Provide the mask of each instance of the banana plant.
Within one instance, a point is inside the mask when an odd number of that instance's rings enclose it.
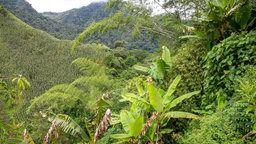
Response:
[[[143,67],[145,66],[135,65],[134,67],[136,70],[144,72],[149,74],[155,81],[159,83],[163,83],[164,79],[166,79],[167,73],[168,72],[170,71],[171,65],[170,51],[169,50],[166,46],[163,46],[162,49],[162,55],[161,59],[157,59],[150,67],[151,68]]]
[[[52,124],[52,125],[49,130],[53,129],[52,126],[61,128],[62,131],[73,136],[77,136],[81,139],[82,143],[88,143],[93,144],[103,137],[103,135],[107,130],[110,122],[111,116],[111,110],[107,109],[105,113],[99,122],[97,126],[97,127],[92,123],[97,123],[98,119],[97,117],[102,117],[101,113],[103,109],[109,106],[108,102],[102,98],[97,101],[98,111],[99,113],[92,122],[86,118],[83,118],[84,126],[85,127],[82,127],[72,118],[68,115],[64,114],[57,114],[51,113],[45,114],[41,112],[40,112],[43,117],[47,117],[48,119]],[[44,143],[46,144],[49,141],[51,133],[53,133],[53,131],[50,132],[49,131],[45,137]]]
[[[175,91],[178,84],[182,77],[178,75],[169,87],[167,91],[156,87],[153,82],[152,78],[149,78],[147,84],[147,89],[143,90],[140,89],[138,94],[126,93],[122,95],[123,99],[120,101],[127,101],[131,102],[131,106],[130,110],[122,110],[121,112],[113,121],[114,124],[121,123],[125,132],[124,134],[115,134],[110,137],[120,140],[122,142],[128,141],[132,143],[137,143],[138,141],[149,142],[158,142],[161,138],[162,134],[170,133],[173,130],[169,128],[166,129],[165,127],[171,118],[181,118],[196,119],[200,119],[200,117],[194,114],[187,112],[172,110],[174,108],[183,101],[199,93],[201,91],[196,91],[189,93],[183,95],[175,98],[173,94]]]

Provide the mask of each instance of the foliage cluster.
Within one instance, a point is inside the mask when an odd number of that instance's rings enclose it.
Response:
[[[205,75],[204,90],[206,96],[204,98],[203,105],[211,104],[216,98],[222,101],[226,99],[229,100],[232,96],[234,89],[233,85],[234,81],[237,76],[242,75],[247,68],[246,65],[255,65],[256,59],[255,60],[256,50],[255,46],[256,42],[255,36],[256,38],[256,31],[252,31],[248,33],[243,33],[240,35],[233,34],[228,38],[224,40],[219,44],[213,47],[211,51],[208,52],[204,59],[205,63],[204,67],[205,71]]]
[[[75,41],[61,41],[41,31],[35,29],[25,24],[1,7],[0,12],[0,31],[1,63],[0,78],[10,82],[13,74],[23,74],[28,80],[21,76],[13,78],[13,87],[1,80],[0,87],[0,103],[4,105],[0,109],[0,132],[4,133],[0,138],[1,142],[6,142],[6,139],[20,141],[16,128],[20,129],[26,127],[24,138],[30,142],[42,143],[94,143],[105,136],[99,143],[236,143],[255,143],[256,126],[255,85],[256,78],[255,63],[255,19],[255,2],[248,0],[237,0],[233,1],[221,0],[212,0],[202,3],[197,0],[182,1],[178,0],[166,1],[163,6],[168,14],[152,15],[152,10],[147,8],[148,1],[137,1],[137,6],[130,1],[110,0],[107,6],[117,8],[118,12],[99,22],[91,24]],[[113,50],[102,44],[93,44],[79,45],[86,38],[113,30],[120,31],[116,29],[127,29],[134,37],[147,35],[160,39],[160,45],[169,44],[168,48],[163,45],[161,53],[150,54],[141,50],[126,50],[127,40],[122,38],[115,41]],[[59,134],[59,138],[51,139],[51,135]],[[31,83],[31,92],[26,91],[30,81]],[[200,119],[194,121],[184,120],[179,118]],[[193,33],[197,36],[189,35],[177,38],[182,35]],[[169,12],[168,6],[176,11]],[[6,125],[11,122],[17,126]],[[183,38],[201,38],[188,40]],[[200,114],[195,116],[191,111]],[[197,91],[204,87],[203,92]],[[185,11],[191,11],[191,16]],[[203,42],[209,44],[203,47]],[[69,50],[73,44],[73,51]],[[186,25],[195,25],[196,28]],[[110,124],[111,114],[113,119]],[[200,17],[204,21],[198,21]],[[196,94],[202,94],[193,98]],[[153,2],[159,4],[158,0]],[[25,2],[21,0],[16,2]]]

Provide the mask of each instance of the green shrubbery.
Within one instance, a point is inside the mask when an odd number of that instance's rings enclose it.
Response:
[[[204,88],[205,96],[202,104],[207,105],[211,104],[215,99],[220,99],[218,100],[222,101],[226,99],[229,100],[233,95],[234,90],[233,84],[237,76],[243,75],[247,65],[255,65],[256,63],[256,32],[252,31],[248,33],[244,33],[237,35],[234,33],[228,38],[224,40],[219,44],[213,47],[211,51],[207,53],[204,59],[205,62],[204,67],[205,79],[204,84]]]

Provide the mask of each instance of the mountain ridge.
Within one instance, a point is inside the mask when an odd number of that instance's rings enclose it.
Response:
[[[79,29],[75,26],[63,24],[61,24],[53,20],[43,16],[43,15],[37,12],[31,5],[31,4],[24,0],[0,0],[0,5],[1,5],[6,9],[16,16],[18,18],[35,28],[40,29],[49,33],[57,38],[62,39],[71,39],[75,38],[76,34],[79,33],[78,30]]]

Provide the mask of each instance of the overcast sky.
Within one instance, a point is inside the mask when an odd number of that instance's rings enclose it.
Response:
[[[75,8],[79,8],[83,6],[86,6],[93,2],[100,2],[104,1],[106,2],[108,0],[25,0],[28,2],[33,5],[31,6],[39,12],[61,12]]]

